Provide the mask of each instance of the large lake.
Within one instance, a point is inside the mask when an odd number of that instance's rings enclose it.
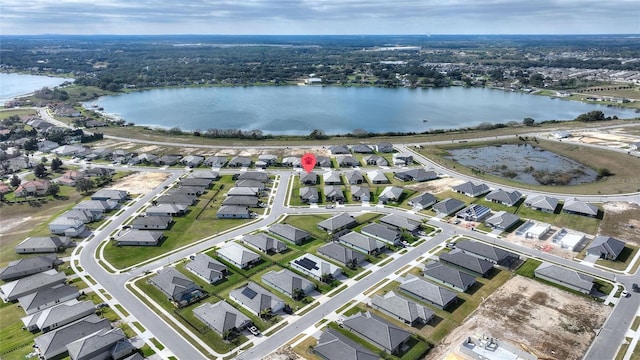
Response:
[[[33,92],[44,87],[54,87],[59,85],[66,81],[74,81],[72,79],[57,77],[31,75],[11,73],[0,73],[0,105],[13,98]]]
[[[308,134],[315,129],[322,129],[328,134],[348,133],[355,129],[364,129],[370,132],[420,132],[432,129],[447,129],[474,126],[483,122],[498,123],[512,121],[521,122],[524,117],[531,117],[538,121],[555,119],[562,120],[575,119],[579,114],[594,110],[602,110],[608,116],[627,118],[638,116],[635,111],[519,93],[483,88],[452,87],[436,89],[407,89],[326,87],[314,86],[257,86],[253,87],[224,87],[156,89],[100,98],[84,106],[102,106],[105,112],[139,125],[155,126],[169,128],[177,126],[184,130],[206,130],[211,128],[226,129],[259,130],[273,134]]]

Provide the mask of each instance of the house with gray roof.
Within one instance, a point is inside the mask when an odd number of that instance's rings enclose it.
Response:
[[[193,309],[193,314],[206,325],[224,338],[229,339],[252,324],[250,318],[224,300],[214,303],[205,303]]]
[[[358,144],[351,146],[352,153],[369,154],[373,153],[373,149],[368,145],[364,144]]]
[[[195,155],[188,155],[186,156],[180,160],[180,163],[184,164],[186,166],[191,167],[191,168],[200,166],[203,162],[204,161],[204,157]]]
[[[377,152],[384,153],[391,153],[395,151],[393,145],[394,144],[384,142],[383,143],[379,143],[375,145],[375,148]]]
[[[404,278],[400,278],[401,284],[399,288],[402,292],[433,305],[441,309],[445,309],[456,301],[457,301],[457,296],[456,292],[450,290],[420,278],[414,275],[409,274]]]
[[[227,193],[228,196],[253,196],[257,197],[262,196],[263,192],[262,190],[258,188],[244,187],[231,187]]]
[[[46,271],[15,280],[4,284],[0,286],[0,295],[5,302],[12,302],[17,300],[22,297],[56,285],[63,284],[66,282],[66,277],[64,273],[59,272],[54,269]]]
[[[323,190],[324,191],[324,195],[327,202],[334,202],[343,203],[345,200],[344,194],[341,186],[340,186],[328,185],[330,186],[325,186]]]
[[[155,160],[155,163],[159,165],[170,166],[176,165],[180,160],[182,157],[181,155],[173,154],[167,154],[160,157]]]
[[[35,344],[37,351],[40,355],[41,359],[47,360],[61,358],[67,355],[68,351],[66,345],[104,329],[110,329],[111,327],[109,320],[100,318],[93,313],[92,315],[66,326],[39,336],[34,339]]]
[[[363,184],[364,179],[360,171],[356,170],[351,170],[353,171],[348,171],[344,172],[344,175],[347,183],[353,185]]]
[[[329,147],[329,149],[330,153],[335,155],[338,154],[350,154],[350,152],[347,146],[345,145],[336,145]]]
[[[49,230],[52,233],[58,235],[63,235],[67,237],[77,237],[81,235],[86,229],[85,225],[83,221],[59,216],[52,221],[48,224]]]
[[[404,297],[397,295],[394,291],[390,291],[383,296],[377,294],[371,298],[371,306],[390,316],[398,319],[411,326],[418,324],[423,325],[428,323],[435,317],[435,312],[425,306],[419,304]]]
[[[393,163],[396,166],[407,166],[412,164],[413,162],[413,156],[409,154],[403,153],[395,153],[392,155]]]
[[[120,234],[116,237],[116,241],[118,246],[156,246],[162,239],[164,235],[162,231],[130,229],[129,229],[128,230]]]
[[[15,247],[15,251],[19,254],[32,253],[52,253],[64,251],[66,248],[74,246],[74,244],[69,237],[47,236],[49,237],[29,237],[24,240]]]
[[[447,198],[433,205],[432,209],[438,214],[444,215],[448,216],[460,210],[465,207],[465,203],[457,199],[451,198]]]
[[[378,360],[381,358],[361,345],[355,342],[333,329],[327,328],[320,336],[314,349],[315,354],[326,360]]]
[[[60,215],[60,219],[61,218],[73,219],[81,221],[85,224],[100,220],[102,217],[102,213],[94,213],[89,210],[85,209],[71,209]]]
[[[191,206],[195,204],[198,199],[196,195],[178,194],[166,194],[162,195],[155,199],[155,204],[174,204],[187,206]]]
[[[356,232],[351,231],[343,235],[338,238],[338,242],[352,248],[367,254],[378,254],[384,252],[386,246],[384,242]]]
[[[322,221],[317,224],[318,228],[319,228],[330,233],[334,233],[339,231],[345,229],[351,228],[357,225],[356,219],[352,216],[345,212],[343,212],[330,218]]]
[[[85,301],[79,302],[75,299],[64,302],[52,307],[47,308],[43,310],[26,316],[21,319],[26,329],[33,332],[38,331],[45,333],[73,322],[95,313],[95,305],[90,301]]]
[[[562,210],[567,213],[572,214],[583,215],[581,216],[597,217],[599,211],[598,207],[592,204],[585,202],[579,200],[575,198],[568,198],[565,202]]]
[[[0,268],[0,279],[6,282],[18,279],[31,275],[53,269],[63,261],[58,260],[56,255],[40,255],[42,256],[27,257],[9,262],[7,266],[3,268]]]
[[[274,314],[283,309],[285,304],[284,301],[272,293],[260,286],[252,282],[248,282],[245,286],[232,290],[229,294],[229,298],[254,314],[258,316],[267,312]]]
[[[180,179],[180,186],[195,186],[207,188],[210,188],[213,182],[213,179],[209,178],[197,177],[186,177],[188,178],[184,178]]]
[[[195,170],[189,174],[189,177],[192,178],[200,179],[217,180],[219,177],[219,172],[215,171],[207,170]]]
[[[371,192],[369,188],[370,187],[358,185],[353,185],[350,189],[351,194],[353,202],[354,201],[358,201],[369,202],[371,199]]]
[[[171,189],[169,193],[172,194],[181,195],[181,194],[193,196],[200,196],[206,192],[206,187],[202,186],[185,186],[181,185],[176,188]]]
[[[337,161],[339,167],[356,167],[360,165],[360,162],[354,157],[350,155],[340,155],[336,156],[336,163]]]
[[[465,183],[458,185],[452,187],[453,190],[457,192],[465,195],[471,197],[477,197],[489,192],[489,188],[485,183],[476,184],[470,181],[465,182]]]
[[[316,185],[318,182],[318,177],[317,173],[312,172],[306,173],[306,172],[300,175],[300,184],[305,185]]]
[[[544,262],[534,270],[535,277],[563,286],[576,291],[579,291],[585,294],[590,294],[592,290],[594,278],[574,270]]]
[[[294,269],[312,277],[317,280],[323,280],[323,277],[329,275],[332,279],[336,279],[342,272],[341,268],[312,254],[305,254],[289,262],[290,266]]]
[[[279,271],[272,270],[262,276],[261,278],[264,283],[274,288],[284,294],[292,298],[299,296],[302,294],[307,295],[311,293],[315,288],[315,284],[301,276],[287,269],[283,269]],[[301,294],[297,293],[301,291]]]
[[[410,339],[412,333],[395,326],[383,319],[368,312],[360,312],[349,317],[343,320],[343,326],[350,331],[365,339],[377,347],[386,351],[392,354],[399,352],[403,344]]]
[[[282,160],[282,165],[285,166],[295,168],[300,168],[301,166],[301,157],[295,156],[287,156],[289,157],[284,157]]]
[[[317,157],[316,155],[316,163],[315,167],[322,168],[330,168],[332,167],[332,163],[330,158],[326,156],[322,156],[318,155]]]
[[[236,180],[249,180],[258,181],[264,183],[268,181],[269,177],[268,173],[261,171],[245,171],[235,175]]]
[[[261,258],[258,254],[234,242],[231,242],[216,250],[217,256],[230,263],[242,269],[249,267],[254,264],[260,262]]]
[[[475,284],[475,277],[452,267],[445,265],[439,262],[431,262],[426,264],[423,270],[423,276],[436,283],[443,284],[461,292],[465,292],[472,286]]]
[[[586,249],[586,253],[589,255],[595,255],[601,258],[609,260],[616,260],[625,247],[625,242],[615,238],[607,236],[596,236],[589,246]]]
[[[33,314],[37,312],[56,305],[73,299],[76,299],[81,295],[77,288],[64,284],[59,284],[48,288],[42,289],[30,294],[18,298],[18,302],[27,315]]]
[[[90,196],[92,200],[104,201],[111,200],[116,201],[120,203],[128,199],[129,195],[127,191],[114,189],[100,189]]]
[[[503,231],[507,231],[516,225],[520,222],[520,218],[516,215],[505,211],[499,211],[494,214],[485,220],[485,223],[490,227],[494,229],[498,229]]]
[[[324,173],[323,174],[323,180],[325,185],[340,185],[342,184],[342,180],[339,173],[336,171],[329,171]]]
[[[224,167],[227,163],[228,162],[228,158],[223,156],[209,156],[211,157],[207,157],[204,161],[204,165],[209,166],[213,168],[220,168]]]
[[[412,207],[417,211],[423,210],[428,208],[432,206],[437,202],[437,198],[433,195],[429,193],[425,192],[417,196],[410,199],[407,204]]]
[[[515,260],[519,258],[519,256],[508,251],[477,241],[462,239],[455,243],[456,248],[468,254],[488,261],[494,264],[501,265],[509,265]]]
[[[259,250],[265,253],[280,253],[287,250],[287,245],[283,242],[272,237],[264,233],[255,233],[257,234],[245,235],[243,238],[243,242],[250,246]]]
[[[237,219],[248,219],[252,216],[249,210],[246,206],[230,205],[222,205],[218,210],[216,214],[216,218]]]
[[[527,207],[531,208],[535,210],[544,212],[549,213],[554,213],[559,203],[559,200],[555,198],[547,196],[531,194],[525,199],[524,204]]]
[[[299,194],[300,200],[304,203],[311,204],[315,204],[319,202],[320,202],[320,195],[318,189],[314,187],[310,187],[306,186],[305,187],[301,187],[299,190]]]
[[[187,206],[179,204],[159,204],[159,205],[148,207],[145,212],[146,216],[167,216],[172,217],[177,216],[181,216],[185,214],[187,210]]]
[[[77,209],[85,209],[98,214],[103,214],[115,209],[118,205],[118,202],[114,200],[84,200],[77,204],[72,208]]]
[[[279,236],[297,245],[311,238],[311,234],[306,231],[296,227],[289,224],[284,224],[278,223],[270,226],[268,231]]]
[[[399,202],[402,197],[403,193],[403,189],[401,187],[391,186],[386,186],[379,195],[378,198],[379,202],[381,202],[385,204],[389,202]]]
[[[255,208],[259,207],[260,203],[258,197],[254,196],[239,196],[233,195],[235,196],[229,196],[224,199],[222,203],[224,205],[229,205],[242,206],[246,207]]]
[[[423,168],[418,168],[414,169],[410,169],[396,172],[394,172],[394,178],[404,182],[411,181],[422,182],[436,179],[439,177],[438,173],[432,170],[428,170]]]
[[[366,165],[378,166],[385,167],[389,165],[387,159],[379,155],[371,154],[373,155],[367,155],[363,157],[363,160]]]
[[[482,221],[489,217],[492,213],[490,208],[486,206],[478,204],[472,204],[456,213],[456,217],[462,219],[466,221]]]
[[[155,286],[160,290],[173,302],[179,307],[186,306],[207,296],[203,289],[173,267],[166,267],[156,273],[158,274],[152,277],[147,281],[151,284]]]
[[[340,245],[334,242],[331,242],[317,249],[318,253],[345,266],[357,266],[365,260],[365,256],[361,253],[350,248]]]
[[[421,222],[413,219],[411,219],[405,216],[394,214],[390,214],[383,217],[379,220],[381,224],[392,227],[408,231],[413,233],[420,228]]]
[[[511,191],[507,191],[502,189],[497,189],[490,192],[486,197],[487,200],[507,206],[513,206],[520,201],[523,195],[519,191],[515,190]]]
[[[192,256],[191,261],[186,264],[185,268],[200,277],[208,283],[212,284],[223,279],[228,273],[226,266],[209,256],[201,253]]]
[[[381,225],[377,223],[370,223],[365,226],[361,229],[361,233],[375,239],[380,240],[388,244],[395,245],[399,245],[401,242],[401,232],[393,228]]]
[[[66,345],[71,360],[88,360],[111,359],[119,359],[134,352],[136,349],[128,340],[122,329],[117,327],[110,329],[103,329],[88,336],[84,337]]]
[[[379,170],[375,170],[371,171],[368,171],[366,174],[368,179],[371,184],[387,184],[390,182],[389,180],[383,172]]]
[[[165,230],[169,228],[173,221],[173,218],[170,216],[140,216],[135,218],[131,224],[132,229],[147,230]]]
[[[439,256],[439,258],[442,263],[454,266],[471,273],[476,276],[486,277],[493,267],[494,264],[488,261],[466,253],[459,249],[455,249],[449,252],[442,252]]]

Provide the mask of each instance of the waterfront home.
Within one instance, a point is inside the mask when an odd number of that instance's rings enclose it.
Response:
[[[535,210],[544,212],[549,213],[554,213],[559,203],[559,200],[555,198],[547,196],[531,194],[525,199],[524,204],[527,207],[531,208]]]
[[[575,198],[568,198],[565,202],[562,211],[563,211],[569,214],[574,214],[591,217],[597,217],[599,211],[598,207],[589,203],[578,200]]]
[[[477,197],[482,195],[486,193],[490,190],[488,186],[484,183],[476,184],[470,181],[468,181],[462,184],[451,187],[455,192],[463,194],[470,197]]]

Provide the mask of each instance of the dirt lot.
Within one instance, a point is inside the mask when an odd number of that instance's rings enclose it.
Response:
[[[552,239],[556,232],[560,230],[558,227],[552,226],[549,232],[541,239],[527,238],[515,235],[515,232],[509,233],[509,235],[505,237],[505,240],[529,248],[538,250],[560,257],[567,259],[572,259],[579,252],[574,252],[569,249],[562,248],[559,244],[553,243]],[[577,231],[571,230],[572,233]]]
[[[128,191],[131,194],[144,194],[152,190],[169,177],[169,174],[163,173],[141,172],[143,173],[135,173],[124,178],[110,186],[110,188]]]
[[[464,183],[465,181],[459,179],[453,178],[441,178],[426,182],[413,184],[405,186],[408,190],[409,189],[413,190],[417,192],[424,192],[426,191],[435,194],[445,191],[451,190],[451,187]]]
[[[464,338],[475,333],[484,333],[501,340],[507,341],[541,358],[560,359],[581,359],[595,335],[594,330],[602,325],[612,308],[599,303],[540,283],[534,280],[519,276],[515,276],[489,297],[465,322],[446,337],[430,354],[429,358],[444,359],[448,353],[456,351]]]
[[[562,140],[569,142],[576,142],[590,144],[595,144],[618,148],[625,148],[630,144],[638,141],[639,140],[637,136],[629,136],[626,131],[626,129],[611,129],[600,132],[586,131],[580,131],[574,132],[572,137]]]
[[[605,214],[598,231],[599,234],[618,238],[630,243],[640,246],[640,205],[624,202],[611,202],[604,204]]]

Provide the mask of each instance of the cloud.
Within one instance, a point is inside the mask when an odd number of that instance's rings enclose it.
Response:
[[[65,33],[160,33],[253,33],[312,34],[353,33],[357,34],[394,33],[545,33],[553,32],[568,33],[640,33],[640,11],[635,0],[604,1],[588,0],[405,0],[232,0],[176,2],[172,0],[108,0],[97,2],[84,0],[28,1],[4,0],[0,14],[0,29],[2,34]]]

